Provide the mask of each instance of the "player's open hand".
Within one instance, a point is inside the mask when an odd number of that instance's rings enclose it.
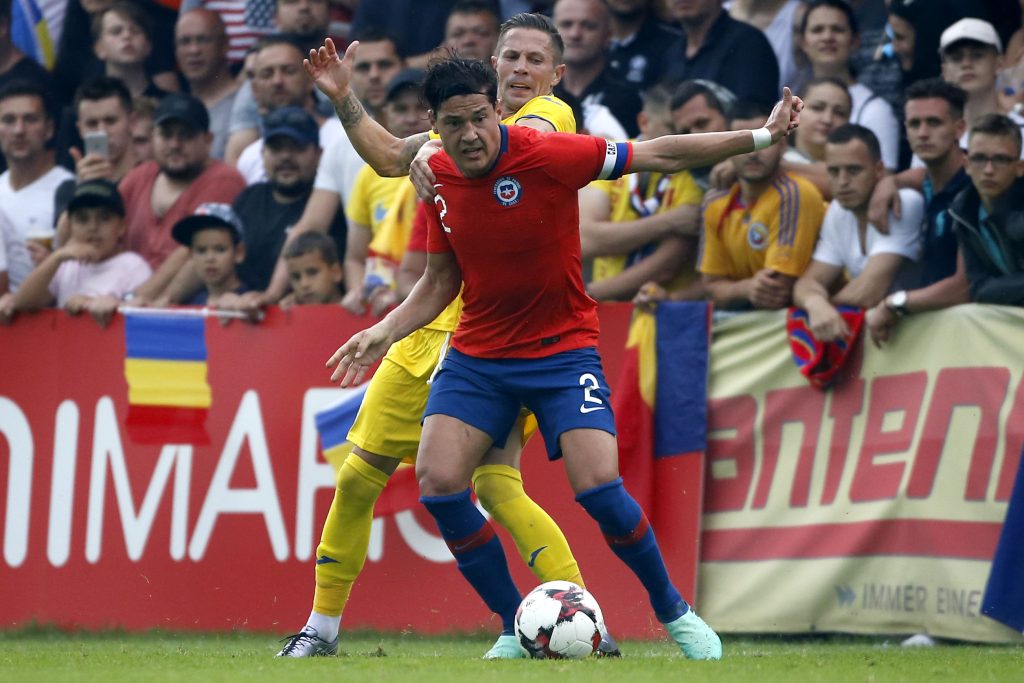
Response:
[[[355,334],[328,359],[326,366],[335,369],[330,378],[332,382],[338,382],[343,388],[361,383],[370,368],[387,352],[392,342],[390,327],[386,319],[380,323]]]
[[[348,47],[343,57],[340,57],[332,39],[328,37],[320,48],[316,50],[310,50],[308,59],[303,60],[303,65],[307,73],[318,89],[322,92],[333,102],[339,102],[348,95],[352,72],[352,66],[359,42],[354,40]]]
[[[794,95],[788,87],[784,87],[782,99],[775,106],[765,126],[771,133],[773,142],[777,142],[783,137],[789,134],[798,127],[803,104],[802,99]]]

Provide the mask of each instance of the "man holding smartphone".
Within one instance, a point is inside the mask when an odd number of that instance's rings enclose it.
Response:
[[[137,163],[131,135],[132,115],[132,99],[129,91],[120,79],[104,76],[100,76],[84,82],[76,91],[73,104],[78,132],[83,141],[82,148],[70,147],[69,152],[75,163],[75,178],[64,182],[57,190],[55,200],[57,223],[56,244],[63,244],[69,236],[65,210],[74,190],[76,182],[103,179],[118,183]]]

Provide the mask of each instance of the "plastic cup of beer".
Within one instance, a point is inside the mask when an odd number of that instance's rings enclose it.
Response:
[[[48,250],[52,250],[55,233],[54,229],[43,226],[32,226],[26,235],[26,241],[37,243]]]

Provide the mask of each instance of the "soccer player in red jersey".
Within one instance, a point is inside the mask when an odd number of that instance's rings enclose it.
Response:
[[[581,276],[577,190],[592,180],[643,171],[673,173],[774,144],[796,126],[802,103],[787,90],[764,127],[756,130],[665,137],[637,143],[616,143],[593,137],[549,134],[498,124],[495,72],[482,62],[453,58],[435,63],[428,72],[424,91],[445,152],[430,159],[437,192],[429,226],[427,270],[408,298],[378,324],[351,337],[327,362],[343,385],[358,382],[393,343],[431,321],[463,288],[464,310],[448,356],[430,391],[417,461],[417,472],[423,504],[434,517],[464,576],[510,629],[520,597],[508,571],[504,554],[491,526],[471,503],[468,484],[474,468],[491,445],[502,445],[523,404],[535,413],[551,459],[561,458],[577,500],[598,523],[611,549],[636,575],[647,591],[656,615],[689,659],[719,659],[722,651],[718,636],[685,602],[671,582],[648,520],[618,476],[615,430],[607,386],[596,349],[598,333],[596,303],[585,294]]]

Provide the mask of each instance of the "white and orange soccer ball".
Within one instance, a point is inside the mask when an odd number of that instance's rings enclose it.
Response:
[[[515,619],[515,631],[520,644],[533,658],[564,658],[577,659],[586,657],[594,653],[601,641],[601,628],[603,618],[599,605],[593,596],[579,585],[566,581],[552,581],[540,585],[527,594],[518,608]]]

